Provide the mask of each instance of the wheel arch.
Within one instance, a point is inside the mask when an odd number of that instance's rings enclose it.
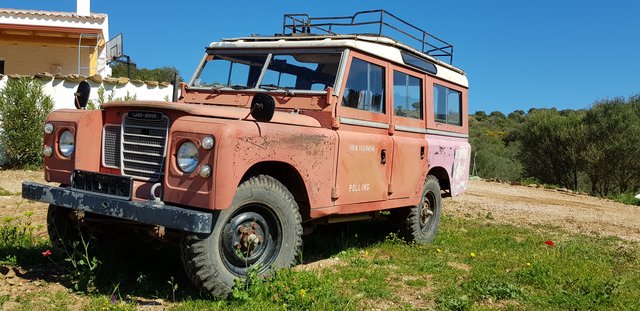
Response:
[[[278,161],[265,161],[254,164],[245,172],[238,185],[253,177],[260,175],[267,175],[273,177],[285,186],[290,191],[298,205],[300,214],[303,221],[310,219],[310,206],[305,182],[298,170],[289,163]]]
[[[439,182],[441,190],[443,190],[450,191],[451,187],[450,186],[450,179],[449,174],[446,169],[440,166],[435,166],[437,167],[433,167],[429,170],[428,175],[431,175],[437,178]]]

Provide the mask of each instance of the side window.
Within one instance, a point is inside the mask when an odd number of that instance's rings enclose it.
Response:
[[[393,96],[394,114],[397,116],[419,119],[423,119],[422,90],[422,79],[411,76],[402,72],[394,71],[393,81],[394,85]]]
[[[385,70],[383,67],[369,63],[359,59],[353,58],[349,72],[342,102],[342,106],[379,113],[386,113],[385,108],[384,92],[385,78]]]
[[[434,84],[434,103],[435,121],[455,125],[462,125],[462,114],[461,92],[436,84]]]

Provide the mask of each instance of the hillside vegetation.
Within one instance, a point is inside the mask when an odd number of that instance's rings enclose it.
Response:
[[[554,185],[605,197],[613,197],[626,203],[639,204],[638,200],[633,197],[640,187],[640,94],[627,99],[617,98],[598,101],[591,108],[583,110],[532,109],[527,112],[517,110],[507,115],[497,111],[489,114],[479,111],[469,117],[470,142],[473,148],[471,174],[485,178],[494,178],[505,181],[521,181]]]

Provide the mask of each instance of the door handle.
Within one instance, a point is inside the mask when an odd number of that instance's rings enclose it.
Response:
[[[385,165],[387,160],[386,157],[386,149],[382,149],[381,152],[381,164],[384,165]]]
[[[423,146],[421,146],[420,151],[420,158],[423,159],[425,158],[425,147]]]

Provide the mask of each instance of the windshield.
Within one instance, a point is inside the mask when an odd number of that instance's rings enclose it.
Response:
[[[194,82],[194,86],[205,87],[223,87],[248,88],[254,88],[257,84],[258,79],[268,55],[269,54],[255,55],[214,55],[207,60],[204,65],[199,76]]]
[[[340,53],[299,53],[245,54],[231,54],[227,52],[223,54],[214,54],[209,56],[202,69],[199,76],[194,80],[193,86],[218,88],[222,87],[245,88],[259,88],[269,90],[279,89],[284,90],[295,90],[324,91],[328,86],[333,88],[341,57]],[[263,70],[265,63],[269,59],[268,67]],[[264,76],[260,77],[264,70]]]

